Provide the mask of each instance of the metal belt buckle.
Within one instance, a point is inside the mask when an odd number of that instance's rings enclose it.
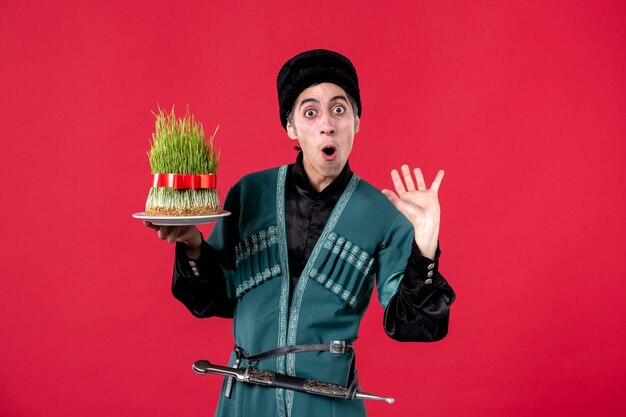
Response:
[[[346,352],[346,342],[342,340],[343,341],[331,341],[330,344],[330,352],[336,354],[342,354]]]

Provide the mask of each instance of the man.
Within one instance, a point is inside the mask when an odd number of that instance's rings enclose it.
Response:
[[[427,188],[420,170],[414,169],[415,182],[407,165],[391,174],[396,193],[385,189],[382,193],[351,172],[348,160],[359,125],[362,108],[356,71],[348,59],[333,51],[313,50],[295,56],[281,68],[277,81],[281,123],[300,151],[295,164],[247,175],[230,189],[223,208],[233,214],[218,221],[206,243],[196,227],[154,227],[161,239],[177,242],[173,294],[197,317],[233,317],[236,348],[229,365],[246,366],[251,363],[259,369],[356,388],[358,384],[352,344],[358,336],[358,328],[376,284],[380,301],[385,309],[384,329],[389,336],[400,341],[432,341],[441,339],[447,334],[449,309],[456,295],[438,271],[439,206],[437,194],[444,173],[440,170],[431,186]],[[357,416],[367,414],[362,400],[334,399],[286,390],[225,381],[217,412],[221,416]]]

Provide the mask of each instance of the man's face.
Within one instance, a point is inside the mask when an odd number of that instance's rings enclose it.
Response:
[[[332,182],[340,173],[348,160],[352,147],[355,133],[358,132],[359,120],[349,102],[346,92],[339,86],[329,83],[321,83],[303,90],[294,103],[292,121],[287,121],[287,131],[290,138],[298,141],[303,153],[303,161],[306,172],[313,188],[320,191]]]

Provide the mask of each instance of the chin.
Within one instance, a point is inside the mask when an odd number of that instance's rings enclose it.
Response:
[[[335,161],[334,160],[331,166],[327,166],[325,170],[324,170],[327,177],[337,177],[341,172],[345,164],[343,163],[339,163]]]

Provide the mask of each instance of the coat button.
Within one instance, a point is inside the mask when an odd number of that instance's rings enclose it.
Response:
[[[432,278],[434,274],[434,273],[432,270],[428,272],[427,275],[428,278]]]
[[[432,280],[433,279],[429,278],[425,280],[425,284],[430,285],[428,284],[432,284]]]
[[[435,263],[430,263],[427,267],[428,270],[434,270],[435,266]]]

